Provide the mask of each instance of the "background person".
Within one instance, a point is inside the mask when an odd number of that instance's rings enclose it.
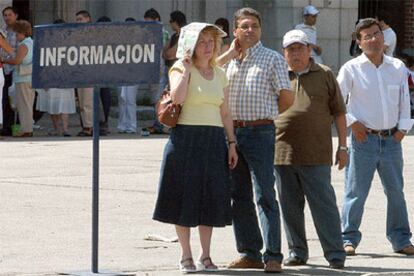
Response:
[[[157,103],[162,94],[165,89],[168,89],[168,69],[166,65],[165,61],[161,55],[160,70],[160,77],[158,85],[158,89],[156,91],[152,96],[152,102]],[[168,127],[164,126],[160,123],[156,117],[154,122],[152,126],[142,130],[145,132],[143,133],[147,132],[153,134],[165,134],[169,133]],[[156,9],[151,8],[145,12],[144,17],[144,21],[156,21],[161,23],[161,17]],[[169,33],[163,26],[162,30],[163,36],[163,48],[168,44],[169,37]]]
[[[19,42],[15,58],[3,60],[3,63],[15,65],[17,67],[13,71],[13,83],[15,84],[16,94],[16,103],[20,124],[20,131],[15,137],[33,137],[33,108],[35,95],[35,91],[31,88],[32,68],[33,46],[33,41],[30,36],[32,35],[32,28],[30,22],[23,20],[17,20],[13,28],[16,33],[16,37]]]
[[[219,53],[220,55],[227,51],[229,48],[231,43],[230,36],[229,21],[225,18],[218,18],[215,22],[214,24],[224,31],[227,35],[227,36],[222,38],[221,48]]]
[[[35,90],[38,94],[36,105],[36,109],[43,112],[47,112],[50,116],[53,124],[53,129],[49,130],[48,133],[49,136],[59,136],[70,137],[69,128],[69,114],[76,113],[75,96],[75,92],[73,88],[51,88],[46,90],[40,89]],[[53,22],[53,24],[62,24],[66,22],[61,19],[58,19]]]
[[[349,51],[350,56],[355,57],[359,56],[362,52],[358,45],[355,30],[351,35],[351,42],[350,46]],[[355,24],[355,26],[359,23],[359,19],[358,19]]]
[[[137,105],[136,101],[137,93],[139,85],[135,85],[131,86],[122,86],[118,91],[118,123],[117,125],[118,133],[135,134],[137,131]],[[125,18],[125,22],[135,22],[136,20],[131,17]]]
[[[177,126],[172,128],[169,140],[165,148],[157,200],[153,218],[159,221],[174,224],[182,250],[181,255],[180,270],[185,273],[199,270],[214,271],[218,268],[213,262],[210,256],[210,245],[213,227],[223,227],[231,223],[230,183],[229,168],[233,169],[237,163],[237,156],[231,116],[228,107],[228,81],[223,70],[214,64],[219,48],[219,40],[222,33],[216,26],[206,25],[199,35],[193,56],[186,56],[174,64],[170,71],[171,93],[174,103],[183,105]],[[198,227],[200,236],[201,250],[196,266],[194,263],[190,243],[190,227]],[[225,142],[227,136],[228,148]]]
[[[303,18],[304,22],[296,26],[295,29],[301,30],[306,33],[307,37],[308,37],[311,44],[310,44],[312,48],[312,58],[313,58],[315,62],[322,64],[323,62],[321,55],[322,53],[322,48],[318,45],[317,40],[317,30],[316,26],[317,18],[319,11],[314,6],[310,5],[309,5],[304,8],[303,13]]]
[[[177,11],[173,11],[170,15],[170,20],[169,22],[171,27],[174,32],[169,40],[163,49],[163,58],[165,59],[165,63],[168,70],[170,69],[177,59],[176,57],[177,45],[181,28],[187,24],[186,18],[185,14],[180,11],[176,10]]]
[[[0,51],[8,54],[12,54],[13,53],[13,49],[7,41],[6,39],[6,35],[1,31],[0,32]],[[2,91],[5,81],[3,73],[3,65],[4,64],[0,63],[0,91]],[[3,118],[2,105],[0,105],[0,124],[3,124]],[[2,94],[0,94],[0,104],[2,101]],[[1,134],[0,132],[0,136],[1,138]]]
[[[387,24],[389,21],[389,11],[383,9],[379,9],[376,15],[376,19],[378,20],[379,25],[381,28],[384,38],[384,53],[389,56],[394,56],[397,43],[397,38],[396,34],[392,28]]]
[[[100,125],[99,127],[100,135],[104,136],[110,133],[108,124],[108,120],[110,111],[112,95],[111,94],[111,88],[109,87],[99,87],[95,89],[99,89],[101,103],[102,107],[102,111],[103,111],[100,117]],[[101,16],[96,22],[98,23],[111,22],[110,18],[106,16]]]
[[[92,136],[93,132],[93,94],[94,88],[77,88],[77,96],[78,94],[80,112],[82,127],[81,131],[76,136]],[[89,12],[85,10],[81,10],[76,13],[76,23],[88,23],[92,22]]]
[[[14,66],[10,64],[4,64],[3,70],[4,76],[4,85],[2,91],[2,102],[1,100],[2,108],[3,122],[1,135],[6,136],[12,136],[12,126],[15,122],[15,113],[12,108],[9,99],[9,88],[13,82],[13,78],[12,80]],[[0,51],[0,55],[1,59],[8,59],[14,57],[18,46],[18,42],[16,38],[16,34],[13,29],[15,23],[16,23],[18,16],[16,9],[10,6],[4,8],[2,12],[3,18],[6,25],[3,30],[6,35],[6,39],[9,44],[12,48],[12,53],[9,53],[3,50]]]

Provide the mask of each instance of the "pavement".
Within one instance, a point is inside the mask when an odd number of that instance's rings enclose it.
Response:
[[[0,142],[0,275],[56,275],[81,271],[91,272],[92,143],[91,138],[64,137],[46,137],[45,130],[51,124],[44,117],[39,123],[43,128],[35,132],[36,138],[6,138]],[[99,270],[138,275],[181,275],[177,268],[180,252],[178,243],[174,242],[175,232],[173,226],[151,220],[155,200],[163,148],[168,138],[165,134],[148,136],[117,134],[112,124],[112,134],[100,139],[100,191]],[[331,270],[324,258],[308,209],[306,209],[306,221],[310,254],[308,265],[294,268],[284,268],[284,275],[414,275],[414,258],[393,253],[391,246],[385,236],[386,199],[376,174],[367,202],[362,225],[363,238],[355,256],[347,258],[345,270]],[[221,269],[216,275],[263,275],[263,270],[228,270],[224,267],[237,256],[232,227],[214,229],[211,256]],[[405,192],[411,226],[414,229],[414,137],[411,133],[404,141],[405,171]],[[339,209],[342,205],[344,171],[332,169],[332,182],[336,192]],[[192,242],[195,258],[198,253],[198,233],[193,229]],[[282,237],[283,254],[287,255],[287,243],[283,232]],[[166,241],[147,240],[159,236]],[[79,129],[75,126],[70,129],[73,134]]]

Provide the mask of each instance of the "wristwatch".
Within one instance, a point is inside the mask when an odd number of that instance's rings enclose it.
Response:
[[[338,146],[338,150],[343,151],[348,151],[348,147],[346,146]]]
[[[400,129],[397,131],[399,131],[405,135],[409,132],[406,130]]]

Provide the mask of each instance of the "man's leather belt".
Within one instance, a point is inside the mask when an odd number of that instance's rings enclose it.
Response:
[[[398,131],[397,127],[395,127],[393,128],[384,130],[380,130],[368,129],[368,133],[380,136],[390,136],[394,134],[394,133]]]
[[[244,121],[234,120],[233,122],[233,126],[236,128],[244,127],[253,126],[267,125],[274,124],[273,120],[265,119],[258,119],[260,120],[250,121]]]

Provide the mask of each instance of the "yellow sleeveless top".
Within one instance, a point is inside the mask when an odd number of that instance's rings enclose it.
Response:
[[[221,68],[216,66],[213,68],[214,76],[212,80],[205,79],[193,65],[190,71],[190,77],[186,99],[183,104],[178,123],[184,125],[197,125],[216,126],[223,127],[220,112],[220,107],[224,100],[224,89],[228,84],[228,80],[225,73]],[[170,70],[170,74],[173,70],[177,70],[182,73],[184,69],[182,62],[179,60],[174,64]]]

